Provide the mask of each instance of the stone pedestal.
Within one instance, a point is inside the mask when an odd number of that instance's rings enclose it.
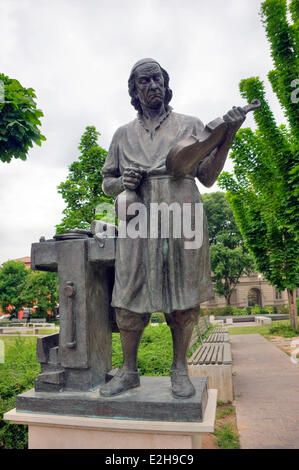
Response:
[[[17,396],[16,401],[16,410],[22,412],[47,413],[65,415],[105,418],[114,418],[136,420],[179,421],[202,422],[208,399],[207,377],[197,377],[191,378],[197,393],[193,397],[186,399],[177,399],[172,396],[170,377],[141,377],[141,386],[127,391],[114,397],[101,397],[98,388],[87,392],[65,391],[59,393],[43,392],[38,392],[32,389]]]
[[[15,409],[5,413],[4,418],[16,424],[25,424],[29,426],[29,449],[36,449],[197,449],[201,448],[201,437],[203,433],[213,432],[215,419],[217,398],[217,390],[210,389],[204,417],[202,422],[178,422],[117,419],[72,416],[57,414],[32,413],[16,411]]]

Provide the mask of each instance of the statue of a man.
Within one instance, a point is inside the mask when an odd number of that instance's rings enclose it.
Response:
[[[195,389],[188,376],[187,361],[186,356],[193,329],[198,320],[200,303],[213,297],[210,275],[209,245],[207,223],[204,215],[202,245],[198,248],[186,249],[184,235],[180,238],[170,237],[146,238],[117,238],[115,268],[115,281],[112,299],[112,304],[116,312],[116,320],[119,328],[123,352],[123,365],[111,381],[101,387],[101,396],[113,396],[140,385],[140,381],[137,368],[137,355],[139,343],[144,329],[147,325],[153,312],[164,312],[167,323],[171,330],[173,341],[173,362],[170,372],[173,395],[177,398],[187,398],[195,395]],[[138,115],[136,119],[118,129],[113,137],[107,158],[102,170],[104,192],[109,196],[117,196],[125,189],[136,190],[139,199],[148,209],[151,203],[165,203],[169,205],[176,201],[181,207],[185,203],[201,203],[201,198],[196,184],[195,177],[208,188],[215,182],[222,169],[234,136],[245,119],[245,113],[242,108],[235,107],[224,116],[227,126],[226,134],[220,145],[202,160],[192,173],[181,178],[175,178],[167,173],[166,158],[170,150],[183,140],[191,136],[199,136],[205,127],[198,118],[174,113],[169,105],[172,95],[169,85],[169,75],[154,59],[144,59],[137,62],[132,69],[128,82],[132,105],[137,109]]]

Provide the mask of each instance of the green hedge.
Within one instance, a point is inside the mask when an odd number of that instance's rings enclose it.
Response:
[[[282,336],[286,338],[288,338],[295,337],[299,335],[299,328],[296,330],[293,329],[289,321],[287,322],[277,322],[269,327],[269,334],[274,335]]]
[[[250,306],[243,308],[229,306],[201,309],[201,315],[227,316],[231,316],[233,315],[242,316],[258,314],[289,314],[288,305],[269,306],[265,306],[262,308],[258,305]],[[297,306],[299,305],[298,298],[297,300]]]
[[[149,325],[144,331],[140,344],[138,354],[138,368],[141,375],[158,376],[168,376],[172,361],[173,356],[172,345],[172,339],[170,330],[167,325],[159,324],[161,325],[153,326]],[[117,332],[112,335],[112,347],[113,351],[112,356],[112,368],[120,368],[122,364],[122,354],[120,336]]]
[[[226,307],[218,307],[203,309],[201,309],[203,315],[208,315],[221,316],[232,315],[233,313],[233,307],[229,306],[224,306]]]
[[[159,323],[157,324],[165,323],[165,317],[163,313],[159,312],[155,313],[154,312],[151,316],[151,323]]]

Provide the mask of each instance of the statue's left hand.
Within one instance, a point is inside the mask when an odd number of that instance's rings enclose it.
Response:
[[[123,185],[125,189],[135,190],[139,185],[141,181],[144,171],[138,168],[133,167],[129,167],[124,170],[123,177]]]
[[[230,135],[234,135],[242,125],[245,120],[246,117],[246,113],[242,107],[236,107],[234,106],[228,113],[223,116],[224,121],[226,121],[228,125],[228,132]]]

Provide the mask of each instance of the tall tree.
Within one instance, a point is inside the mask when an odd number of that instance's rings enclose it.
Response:
[[[28,274],[28,270],[25,265],[25,264],[19,261],[8,261],[3,264],[0,270],[0,305],[5,312],[10,305],[12,307],[11,314],[12,316],[16,316],[19,310],[26,305],[24,294],[25,294],[24,288]]]
[[[38,316],[46,316],[48,311],[52,311],[56,308],[58,301],[58,279],[56,273],[33,271],[27,268],[23,262],[17,261],[6,261],[0,269],[0,305],[3,310],[7,310],[9,306],[12,307],[10,312],[12,316],[16,316],[21,309],[25,307],[33,307],[37,310]]]
[[[69,168],[69,174],[65,182],[62,182],[58,187],[58,192],[61,194],[67,205],[63,212],[64,216],[61,223],[56,226],[57,233],[62,233],[70,229],[78,228],[87,229],[92,221],[96,219],[96,208],[99,203],[112,203],[113,199],[106,197],[102,190],[102,177],[100,171],[107,155],[107,151],[100,147],[97,142],[99,133],[94,126],[87,126],[85,131],[82,137],[78,148],[81,152],[78,160],[72,163]]]
[[[12,79],[0,73],[0,160],[9,163],[12,158],[26,160],[29,148],[35,143],[40,146],[42,141],[47,139],[40,132],[39,127],[41,124],[40,119],[43,115],[42,111],[37,109],[35,100],[36,96],[32,88],[25,89],[16,79]]]
[[[232,210],[225,197],[225,193],[218,190],[217,192],[205,193],[202,196],[205,212],[207,216],[208,222],[209,237],[210,245],[214,245],[220,242],[226,235],[226,245],[232,247],[243,244],[243,240],[240,232],[235,220]]]
[[[232,147],[231,157],[234,162],[234,174],[223,172],[219,179],[219,186],[228,191],[227,196],[246,245],[254,257],[258,270],[263,273],[268,282],[281,290],[287,289],[292,328],[298,329],[295,289],[299,284],[298,202],[299,150],[299,108],[294,97],[294,80],[298,77],[299,63],[299,7],[298,0],[293,0],[288,4],[286,0],[267,0],[262,3],[261,12],[270,46],[275,69],[269,72],[268,76],[274,92],[277,96],[289,126],[277,126],[274,116],[266,99],[263,82],[257,76],[240,81],[240,94],[250,102],[254,98],[258,98],[263,105],[253,114],[258,128],[254,131],[249,128],[239,130]],[[289,21],[287,15],[288,7],[291,16]]]
[[[214,288],[217,294],[225,297],[227,306],[231,304],[231,296],[240,278],[244,274],[250,274],[254,269],[253,259],[245,248],[241,234],[235,221],[233,213],[225,198],[225,194],[221,192],[202,194],[204,206],[208,221],[210,243],[211,259],[212,279],[214,283]]]
[[[49,312],[53,312],[57,306],[58,302],[58,277],[56,273],[49,272],[35,271],[30,271],[24,283],[24,290],[23,297],[27,307],[34,307],[37,316],[45,317]]]

